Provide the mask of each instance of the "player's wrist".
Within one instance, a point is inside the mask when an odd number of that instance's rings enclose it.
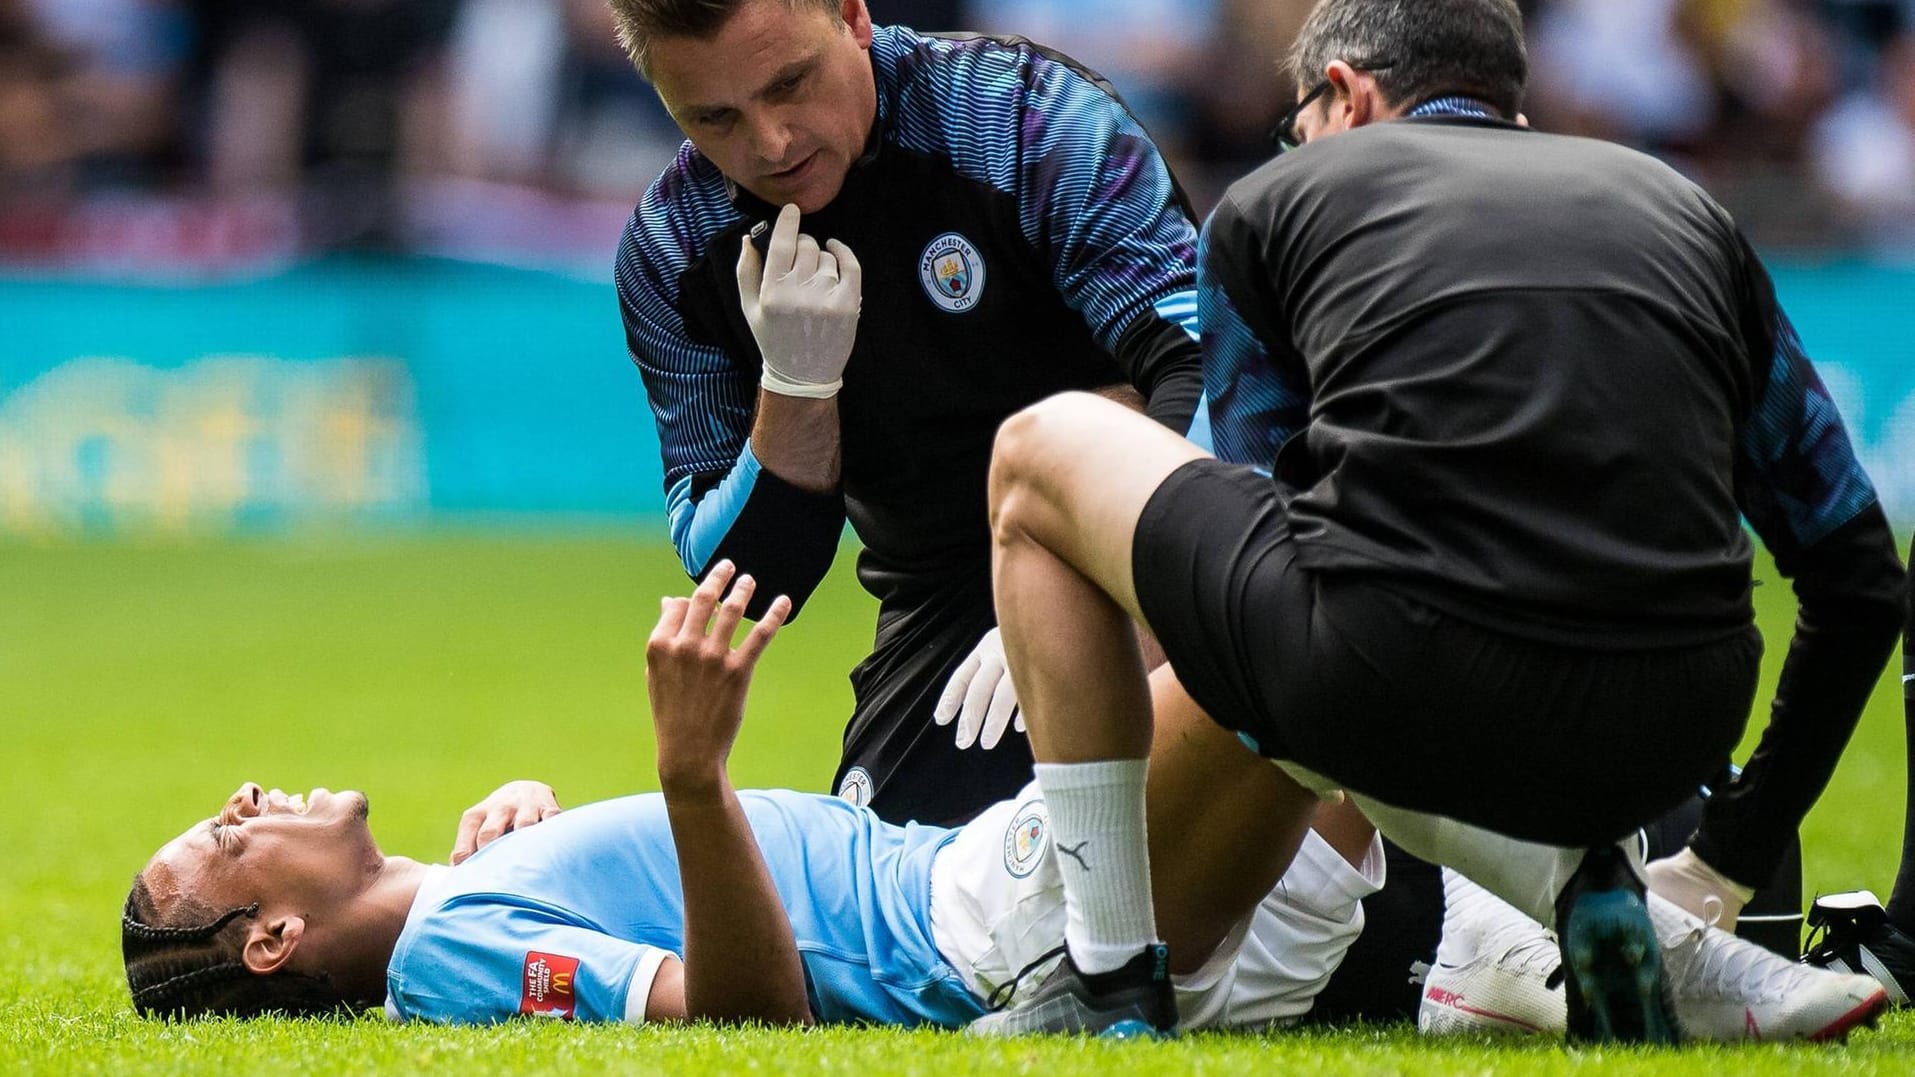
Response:
[[[1753,896],[1753,889],[1726,876],[1697,855],[1692,847],[1686,847],[1676,854],[1650,862],[1646,867],[1648,889],[1707,922],[1732,931],[1742,910]]]
[[[836,396],[843,386],[842,378],[834,378],[828,381],[816,382],[792,378],[778,372],[770,364],[766,364],[761,375],[761,387],[767,392],[782,396],[806,399],[828,399]]]
[[[723,760],[671,760],[660,757],[658,771],[661,791],[668,801],[690,805],[707,802],[721,802],[729,791],[729,781]]]

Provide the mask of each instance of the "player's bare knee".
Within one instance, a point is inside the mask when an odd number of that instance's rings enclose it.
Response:
[[[1013,544],[1028,534],[1033,504],[1041,498],[1038,492],[1027,480],[1028,473],[1020,470],[1014,462],[999,463],[1001,457],[994,454],[990,477],[988,518],[993,542],[1000,546]],[[1001,434],[999,444],[1004,444]]]
[[[1060,398],[1052,397],[1013,414],[1000,425],[995,436],[988,477],[990,516],[994,530],[1012,505],[1027,499],[1020,496],[1020,492],[1031,484],[1043,470],[1046,451],[1053,438],[1050,429],[1056,425],[1051,415],[1053,402]]]
[[[1053,481],[1071,466],[1080,451],[1089,446],[1079,435],[1095,428],[1096,410],[1115,406],[1091,393],[1074,392],[1057,394],[1017,412],[1001,424],[995,438],[989,474],[990,521],[995,539],[1001,544],[1041,529],[1040,521],[1049,518],[1054,499]]]
[[[1091,393],[1071,392],[1054,395],[1014,413],[999,426],[994,443],[991,465],[991,477],[994,489],[1000,482],[1020,480],[1043,468],[1046,457],[1068,446],[1069,432],[1078,426],[1083,408],[1110,405]]]
[[[1034,440],[1033,428],[1037,420],[1028,409],[1012,415],[999,426],[994,438],[987,479],[990,516],[994,527],[1004,505],[1015,488],[1023,482],[1028,471],[1028,448]]]

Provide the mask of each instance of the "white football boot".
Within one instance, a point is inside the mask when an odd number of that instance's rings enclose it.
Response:
[[[1659,942],[1670,1001],[1685,1037],[1698,1040],[1735,1041],[1842,1038],[1857,1024],[1871,1024],[1890,1003],[1886,990],[1870,976],[1839,973],[1791,962],[1758,945],[1714,928],[1651,892],[1647,907]],[[1443,939],[1424,986],[1418,1017],[1419,1030],[1430,1035],[1537,1033],[1562,1034],[1566,1013],[1554,934],[1470,881],[1445,869],[1446,908]]]
[[[1661,947],[1670,999],[1684,1034],[1690,1038],[1715,1041],[1824,1040],[1843,1038],[1857,1024],[1870,1023],[1890,1004],[1886,990],[1873,977],[1835,972],[1790,961],[1760,946],[1713,927],[1651,892],[1647,907]]]
[[[1455,871],[1444,867],[1445,913],[1441,940],[1435,961],[1426,976],[1418,1012],[1418,1031],[1430,1035],[1564,1034],[1567,1007],[1560,974],[1561,956],[1555,934]]]

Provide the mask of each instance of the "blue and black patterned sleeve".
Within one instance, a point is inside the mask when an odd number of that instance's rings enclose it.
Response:
[[[900,136],[905,145],[949,155],[958,172],[1017,197],[1020,233],[1051,266],[1051,282],[1065,303],[1081,314],[1100,347],[1113,356],[1122,374],[1146,397],[1150,415],[1181,433],[1188,429],[1202,389],[1195,330],[1195,227],[1186,202],[1156,146],[1125,106],[1081,68],[1040,46],[982,38],[925,40],[938,53],[927,89],[938,97],[938,108],[909,110]]]
[[[688,573],[696,579],[723,558],[755,576],[760,586],[749,615],[757,617],[777,594],[789,595],[797,612],[828,570],[845,520],[841,496],[798,489],[761,467],[748,442],[757,403],[759,371],[756,355],[748,363],[716,346],[695,340],[687,326],[679,293],[686,271],[713,235],[737,224],[738,216],[717,186],[693,191],[693,159],[687,149],[645,195],[623,234],[614,272],[629,353],[640,371],[655,420],[663,459],[670,535]]]
[[[1201,392],[1200,353],[1194,342],[1195,226],[1160,152],[1141,126],[1115,98],[1065,63],[1041,57],[1032,60],[1019,128],[1018,151],[1024,165],[1019,190],[1020,228],[1040,249],[1049,252],[1054,284],[1066,303],[1083,315],[1095,336],[1149,402],[1151,415],[1180,432],[1187,431]]]
[[[692,341],[679,304],[680,277],[700,254],[710,234],[726,223],[718,206],[710,209],[705,220],[684,205],[683,189],[691,185],[689,164],[684,156],[650,187],[628,223],[619,246],[614,275],[629,353],[642,375],[657,427],[667,490],[679,488],[696,475],[728,471],[741,454],[753,420],[757,385],[756,372],[715,346]]]
[[[1788,560],[1827,537],[1877,501],[1875,490],[1856,457],[1840,414],[1808,357],[1797,332],[1777,305],[1766,320],[1762,344],[1769,352],[1764,388],[1742,431],[1738,447],[1737,496],[1746,517],[1772,554]]]
[[[1204,391],[1209,403],[1211,434],[1215,454],[1222,460],[1269,469],[1284,443],[1308,425],[1309,395],[1300,362],[1288,361],[1292,354],[1287,342],[1265,339],[1278,334],[1267,326],[1260,334],[1244,312],[1249,310],[1265,323],[1275,307],[1258,283],[1263,277],[1250,227],[1233,202],[1227,197],[1205,224],[1199,248],[1198,309],[1202,343]]]
[[[1906,580],[1888,523],[1853,450],[1841,418],[1776,298],[1761,262],[1744,242],[1740,251],[1744,280],[1742,329],[1757,395],[1737,444],[1736,493],[1746,517],[1792,582],[1800,610],[1762,740],[1739,776],[1709,799],[1694,845],[1697,855],[1734,880],[1753,888],[1770,880],[1805,816],[1828,783],[1899,634]]]

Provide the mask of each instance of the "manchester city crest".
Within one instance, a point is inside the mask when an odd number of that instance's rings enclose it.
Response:
[[[950,232],[936,237],[928,244],[920,258],[919,269],[921,283],[932,302],[945,311],[959,314],[972,309],[980,298],[985,284],[985,266],[977,248],[961,234]]]
[[[874,782],[869,773],[862,766],[853,766],[845,775],[837,791],[838,797],[854,805],[861,807],[869,805],[873,792]]]
[[[1041,861],[1048,846],[1048,821],[1046,805],[1042,801],[1034,800],[1021,806],[1014,815],[1004,835],[1003,856],[1007,872],[1014,877],[1025,878],[1033,872]]]

